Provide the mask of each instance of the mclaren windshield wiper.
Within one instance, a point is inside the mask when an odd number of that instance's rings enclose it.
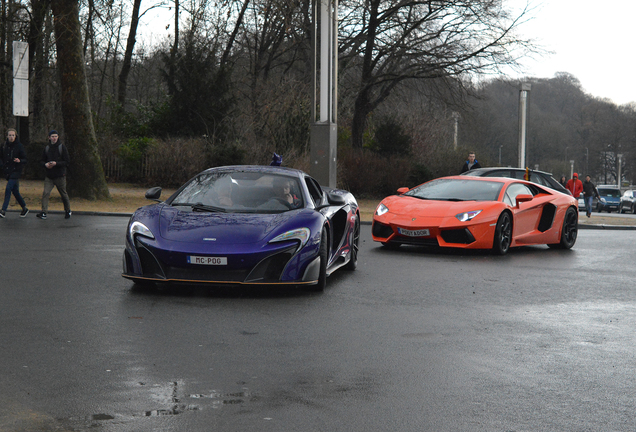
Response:
[[[219,212],[227,212],[227,210],[221,207],[218,207],[209,205],[205,205],[201,203],[184,203],[178,202],[180,203],[173,203],[170,205],[174,206],[178,206],[191,207],[193,211]]]
[[[196,203],[191,206],[193,211],[197,211],[216,212],[226,212],[228,211],[224,208],[215,206],[200,204],[202,203]]]

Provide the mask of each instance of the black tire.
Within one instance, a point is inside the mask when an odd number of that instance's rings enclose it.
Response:
[[[578,218],[576,210],[570,206],[566,212],[564,219],[561,235],[560,243],[553,244],[547,245],[552,248],[565,249],[571,249],[574,245],[576,241],[578,233]]]
[[[323,229],[321,236],[319,257],[320,255],[320,265],[319,276],[317,284],[311,286],[311,291],[322,292],[326,287],[326,283],[327,275],[326,273],[328,257],[328,238],[327,233],[325,229]]]
[[[636,205],[635,207],[632,203],[631,212],[632,214],[636,214]]]
[[[351,256],[349,261],[345,267],[346,270],[353,271],[357,268],[358,254],[359,249],[360,231],[360,218],[356,214],[356,217],[352,234],[351,245]]]
[[[497,222],[493,242],[493,253],[500,255],[505,255],[510,248],[512,240],[512,219],[510,213],[506,211],[501,214]]]

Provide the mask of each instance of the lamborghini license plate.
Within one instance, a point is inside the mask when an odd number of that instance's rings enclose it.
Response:
[[[430,233],[428,229],[416,230],[407,230],[402,228],[398,228],[398,233],[402,235],[413,237],[423,237],[430,236]]]
[[[216,257],[194,256],[188,256],[187,259],[189,264],[212,265],[227,265],[227,257]]]

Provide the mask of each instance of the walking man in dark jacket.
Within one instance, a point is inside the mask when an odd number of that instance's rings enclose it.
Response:
[[[591,176],[587,175],[583,184],[583,189],[584,199],[586,210],[586,215],[589,219],[590,215],[591,217],[593,199],[595,195],[600,201],[600,196],[596,187],[592,181],[591,183]]]
[[[48,205],[50,194],[55,185],[62,199],[64,207],[66,220],[71,217],[70,201],[66,189],[66,171],[70,161],[68,150],[59,140],[59,136],[57,130],[51,130],[49,134],[49,145],[46,146],[43,153],[41,164],[46,170],[46,175],[44,183],[44,189],[42,197],[42,211],[35,216],[41,219],[47,219]]]
[[[7,139],[2,148],[2,153],[0,156],[0,165],[3,169],[7,181],[4,200],[0,214],[0,218],[4,218],[11,198],[11,194],[14,195],[18,203],[22,208],[20,216],[25,217],[29,211],[24,200],[19,191],[19,180],[24,166],[27,162],[25,149],[17,137],[17,131],[12,128],[7,130]]]

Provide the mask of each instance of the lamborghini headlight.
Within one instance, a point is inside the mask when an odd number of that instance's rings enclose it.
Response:
[[[307,242],[309,240],[311,232],[309,228],[301,228],[289,231],[282,233],[268,242],[272,243],[293,240],[297,240],[300,242],[299,246],[297,250],[301,249]]]
[[[380,203],[376,209],[375,215],[380,216],[388,212],[390,210],[384,204]]]
[[[148,227],[143,224],[143,223],[136,221],[130,225],[129,229],[129,233],[131,238],[134,238],[135,235],[140,235],[148,238],[153,239],[155,238],[153,234]]]
[[[482,210],[475,210],[477,211],[472,211],[460,213],[455,216],[459,221],[464,222],[471,220],[478,215],[478,214],[482,212]]]

